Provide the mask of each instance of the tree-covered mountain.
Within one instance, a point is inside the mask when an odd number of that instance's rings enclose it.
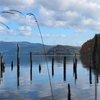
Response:
[[[17,48],[17,44],[21,45],[20,46],[20,54],[29,54],[29,52],[33,52],[33,54],[43,54],[44,53],[43,50],[44,52],[43,45],[44,44],[39,43],[35,43],[25,42],[6,42],[0,41],[0,51],[2,54],[11,55],[17,54],[17,50],[16,52]],[[46,52],[51,48],[54,46],[48,45],[44,45],[45,49]]]
[[[91,54],[93,49],[94,41],[94,36],[93,38],[85,42],[82,46],[80,50],[80,53],[83,54]],[[100,34],[97,34],[97,51],[96,52],[100,53]]]
[[[21,45],[20,46],[20,52],[21,56],[23,53],[23,55],[28,54],[31,52],[34,54],[32,55],[43,55],[44,53],[44,48],[42,47],[45,47],[45,53],[48,55],[66,55],[79,54],[80,47],[68,46],[60,45],[54,46],[50,45],[46,45],[42,46],[44,45],[40,43],[36,43],[22,42],[6,42],[0,41],[0,52],[3,54],[9,55],[13,55],[17,54],[17,44]]]
[[[58,45],[54,47],[52,47],[52,48],[48,50],[47,55],[66,55],[79,54],[80,48],[81,47],[77,47],[65,45]]]

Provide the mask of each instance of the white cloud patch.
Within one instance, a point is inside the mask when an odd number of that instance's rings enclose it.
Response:
[[[79,30],[75,30],[74,33],[84,33],[88,30],[83,30],[77,29]]]
[[[20,25],[31,25],[36,26],[37,25],[33,16],[27,16],[29,15],[17,18],[16,19]]]
[[[32,8],[33,8],[33,3],[34,5],[35,0],[0,0],[0,6],[3,7],[7,7],[7,8],[21,10],[21,11],[24,10],[22,11],[28,10]]]
[[[2,33],[3,32],[5,28],[1,26],[0,27],[0,33]]]
[[[2,33],[4,35],[17,35],[17,34],[13,32],[15,31],[11,29],[9,30],[8,30]]]
[[[95,0],[95,2],[90,0],[81,0],[83,1],[75,0],[54,0],[56,1],[51,0],[51,2],[48,2],[48,0],[42,0],[44,1],[38,0],[36,2],[39,6],[40,4],[40,14],[41,18],[39,19],[43,19],[39,21],[41,21],[41,25],[56,27],[60,27],[75,28],[89,28],[93,30],[98,30],[99,32],[100,28],[100,24],[99,21],[100,23],[100,18],[97,16],[100,16],[100,2],[96,2]]]
[[[65,34],[56,35],[48,34],[42,34],[42,38],[43,37],[54,38],[54,37],[59,38],[65,38],[66,37]],[[39,34],[34,34],[31,36],[36,36],[40,37],[41,35]]]
[[[50,0],[52,1],[46,0],[30,0],[30,3],[29,0],[19,0],[15,1],[11,0],[1,0],[0,3],[0,7],[2,7],[7,10],[11,9],[15,9],[21,11],[27,12],[29,11],[30,13],[30,10],[33,11],[34,14],[34,10],[37,15],[36,16],[38,20],[40,26],[57,27],[73,28],[76,29],[85,29],[88,28],[93,30],[100,31],[100,2],[96,0],[77,0]],[[24,17],[20,16],[17,14],[13,16],[11,15],[6,14],[2,14],[0,17],[0,21],[1,20],[4,22],[8,20],[9,19],[13,19],[17,21],[20,25],[35,25],[36,27],[36,24],[33,17],[30,17],[30,16],[24,19]],[[83,33],[84,30],[83,31],[77,30],[74,32],[77,33]],[[38,10],[36,13],[36,9]]]
[[[28,26],[24,27],[26,26],[22,26],[17,29],[20,35],[29,36],[30,36],[32,31],[31,27]]]
[[[83,41],[74,41],[74,42],[69,40],[69,41],[64,40],[64,41],[55,40],[57,41],[53,42],[54,45],[59,45],[57,44],[66,45],[76,46],[80,46],[85,42]]]
[[[69,36],[72,38],[76,38],[80,36],[78,35]]]
[[[3,23],[8,22],[6,18],[5,18],[0,15],[0,22],[1,22]]]

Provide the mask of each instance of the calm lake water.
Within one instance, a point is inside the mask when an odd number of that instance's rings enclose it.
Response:
[[[48,64],[49,72],[50,73],[50,77],[52,88],[54,99],[55,100],[67,100],[68,96],[68,84],[70,84],[71,94],[71,100],[100,100],[100,84],[99,82],[100,78],[98,73],[98,84],[96,81],[97,78],[94,71],[92,69],[91,73],[92,72],[90,75],[90,68],[89,70],[90,64],[89,66],[90,63],[88,58],[90,57],[86,56],[76,56],[77,60],[77,67],[76,74],[73,70],[73,62],[74,56],[66,56],[66,72],[64,75],[63,59],[65,58],[62,56],[54,56],[54,65],[54,69],[52,69],[52,58],[53,56],[47,56],[47,63],[44,56],[33,56],[32,67],[32,72],[30,69],[30,59],[29,55],[21,55],[20,64],[20,69],[18,73],[17,70],[16,56],[6,56],[8,55],[4,56],[4,61],[6,65],[5,69],[1,76],[0,77],[0,100],[53,100],[52,97],[51,89],[50,85],[50,81],[49,81],[47,65]],[[13,61],[13,68],[11,68],[11,61]],[[41,67],[40,69],[39,65],[40,63]]]

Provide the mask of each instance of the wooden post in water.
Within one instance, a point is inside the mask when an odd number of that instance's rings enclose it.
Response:
[[[66,56],[64,56],[64,63],[63,61],[64,67],[63,65],[64,68],[63,73],[64,77],[64,81],[66,81]]]
[[[77,66],[77,62],[76,53],[75,55],[75,59],[74,60],[76,61],[74,61],[76,68]]]
[[[19,69],[20,65],[20,46],[21,45],[17,44],[17,66]]]
[[[3,56],[0,56],[0,64],[1,68],[0,66],[1,73],[1,77],[3,77],[3,73],[5,70],[5,63],[3,61]]]
[[[3,72],[5,72],[5,63],[3,61],[3,55],[2,57],[0,53],[0,78],[4,77],[3,76]]]
[[[2,75],[1,66],[1,54],[0,57],[0,84],[1,82],[1,75],[2,77],[1,73]]]
[[[3,67],[3,56],[1,56],[1,70]]]
[[[13,61],[11,61],[11,70],[13,70]]]
[[[70,84],[68,82],[68,100],[71,100],[71,95]]]
[[[17,70],[17,88],[19,89],[20,82],[19,81],[20,74],[20,70]]]
[[[52,59],[52,76],[54,76],[54,56]]]
[[[73,61],[73,72],[75,79],[75,83],[77,79],[77,59],[75,54],[75,57]]]
[[[97,50],[98,42],[98,38],[97,33],[94,38],[94,44],[92,50],[92,65],[95,71],[95,100],[97,100],[97,86],[98,76],[98,72],[97,59]]]
[[[19,83],[20,71],[20,46],[21,45],[17,44],[17,87],[19,88],[20,83],[19,85]]]
[[[32,52],[30,52],[30,79],[32,82]]]
[[[98,42],[97,37],[97,33],[94,38],[94,43],[92,53],[92,60],[93,68],[96,68],[96,65],[97,61],[96,63],[97,58],[96,60],[97,56],[97,44]]]
[[[41,73],[41,64],[39,64],[39,73]]]
[[[1,77],[3,77],[3,56],[1,56]]]
[[[89,72],[89,76],[90,84],[92,84],[92,75],[91,71],[91,67],[90,65]]]
[[[98,76],[98,67],[95,69],[97,70],[96,73],[96,79],[97,77],[96,81],[97,79],[97,83],[99,83]]]

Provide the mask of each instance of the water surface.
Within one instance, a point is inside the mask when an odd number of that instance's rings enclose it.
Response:
[[[30,64],[30,59],[29,55],[21,55],[20,62],[20,69],[21,70],[17,71],[17,65],[16,56],[9,56],[5,55],[4,57],[4,61],[6,65],[4,72],[3,71],[0,79],[0,100],[52,100],[51,85],[54,98],[54,100],[67,100],[68,96],[68,84],[70,84],[71,94],[71,100],[99,100],[100,96],[99,94],[100,92],[99,76],[98,79],[98,83],[94,80],[97,78],[93,69],[90,75],[89,62],[89,57],[83,57],[77,56],[77,66],[76,73],[74,72],[73,67],[73,62],[74,56],[66,56],[66,72],[64,75],[63,59],[65,58],[62,56],[54,56],[54,65],[54,69],[52,69],[52,58],[53,56],[47,56],[47,63],[45,57],[46,56],[34,56],[33,54],[32,61],[32,69],[31,71]],[[13,68],[11,68],[11,61],[13,61]],[[48,69],[49,67],[50,80],[49,81]],[[50,82],[51,80],[51,84],[50,86]],[[41,65],[41,67],[38,66]]]

